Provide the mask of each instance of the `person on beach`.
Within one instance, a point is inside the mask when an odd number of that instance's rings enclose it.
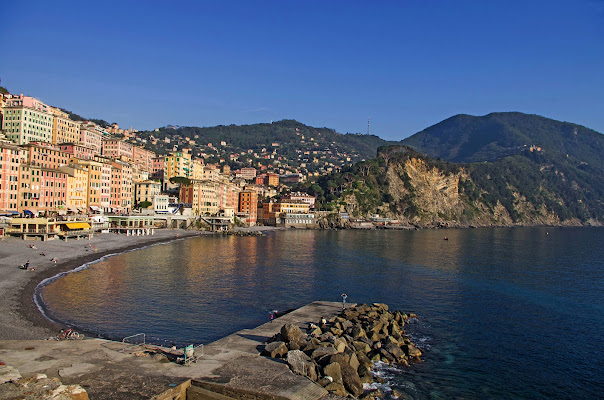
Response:
[[[341,295],[342,299],[342,309],[345,309],[346,305],[347,294],[345,293],[344,293]]]
[[[24,265],[26,270],[29,269],[30,265],[30,261],[28,259],[27,261]]]

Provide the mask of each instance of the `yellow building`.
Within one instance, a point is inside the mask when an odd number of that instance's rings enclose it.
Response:
[[[89,168],[83,165],[71,164],[71,165],[59,167],[59,169],[67,174],[67,192],[66,203],[65,205],[68,210],[74,212],[87,211],[89,205],[88,201],[89,181]]]
[[[161,183],[154,181],[146,180],[148,181],[135,182],[135,204],[138,204],[142,202],[146,202],[153,203],[154,197],[161,194]]]
[[[164,173],[164,180],[169,180],[170,178],[179,176],[188,178],[192,178],[192,168],[191,155],[187,152],[177,152],[173,153],[165,158]]]
[[[183,185],[180,189],[180,200],[182,203],[191,204],[193,214],[198,215],[216,215],[219,211],[219,186],[217,183],[206,181],[197,181],[190,185]]]
[[[53,118],[52,133],[52,144],[67,143],[72,143],[77,144],[80,139],[80,123],[70,120],[68,114],[55,107],[48,107]]]
[[[276,203],[276,213],[309,213],[310,208],[310,204],[297,200],[288,200],[282,199],[280,202]]]
[[[72,164],[76,164],[87,168],[88,172],[87,203],[88,207],[93,211],[97,212],[110,210],[111,169],[111,165],[107,162],[91,160],[84,160],[72,159]]]

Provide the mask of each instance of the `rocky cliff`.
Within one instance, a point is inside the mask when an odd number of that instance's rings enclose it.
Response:
[[[357,164],[339,174],[333,174],[321,183],[327,194],[336,200],[331,203],[339,212],[347,212],[353,217],[368,217],[376,214],[398,220],[402,223],[420,227],[546,225],[600,225],[604,218],[604,210],[599,177],[588,174],[543,154],[535,155],[529,149],[523,154],[488,163],[459,164],[433,159],[404,146],[389,146],[380,149],[376,159]],[[323,225],[333,225],[324,221]]]

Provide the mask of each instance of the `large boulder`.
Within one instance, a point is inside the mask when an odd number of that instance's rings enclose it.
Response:
[[[419,358],[422,354],[420,350],[416,348],[413,344],[409,343],[402,346],[402,349],[407,356],[411,358]]]
[[[319,347],[312,352],[311,358],[316,359],[318,359],[324,356],[329,355],[333,355],[337,353],[337,351],[334,347],[330,346],[328,347]]]
[[[389,343],[384,346],[384,350],[385,350],[393,356],[397,361],[404,357],[405,355],[404,351],[401,348],[394,344],[390,343]]]
[[[307,366],[307,362],[311,362],[311,359],[303,352],[299,350],[292,350],[287,353],[286,361],[292,371],[300,375],[306,376],[308,367]]]
[[[343,383],[342,379],[342,375],[341,368],[340,364],[335,362],[327,365],[323,368],[323,372],[324,376],[330,376],[333,380],[333,382],[342,383]]]
[[[285,343],[281,341],[275,341],[277,342],[272,342],[266,345],[261,354],[261,355],[270,357],[274,358],[281,357],[288,353],[288,349]]]
[[[339,396],[345,397],[349,396],[343,384],[341,383],[333,382],[324,387],[326,390]]]
[[[386,349],[382,348],[378,350],[381,357],[381,360],[385,362],[391,363],[396,361],[396,358],[389,352]]]
[[[342,378],[344,386],[348,392],[355,396],[360,396],[363,392],[363,386],[359,376],[356,369],[355,369],[348,363],[341,363],[340,365],[342,374]]]
[[[347,345],[345,340],[338,338],[337,337],[334,341],[334,346],[337,352],[339,353],[343,353],[345,350]]]
[[[355,353],[352,353],[349,361],[350,365],[356,370],[358,370],[358,368],[360,365],[360,363]]]
[[[280,332],[281,338],[285,343],[294,342],[298,342],[302,337],[302,333],[299,327],[292,324],[286,324],[282,326]]]
[[[352,344],[356,350],[364,353],[365,354],[369,353],[371,350],[371,346],[368,344],[364,342],[360,341],[354,341]]]
[[[383,303],[373,303],[372,306],[377,309],[381,311],[388,311],[389,308],[387,304]]]
[[[367,338],[367,334],[361,325],[357,324],[351,328],[350,336],[354,338],[352,339]]]

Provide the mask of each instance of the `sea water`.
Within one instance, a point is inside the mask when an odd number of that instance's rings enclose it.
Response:
[[[203,236],[117,255],[46,284],[40,300],[49,317],[98,336],[117,339],[143,332],[151,339],[178,344],[207,343],[244,328],[251,328],[269,320],[271,310],[285,311],[318,300],[339,301],[341,293],[347,293],[349,302],[365,303],[384,302],[392,308],[415,313],[420,317],[404,327],[423,352],[422,362],[404,368],[379,364],[374,372],[384,380],[379,386],[390,399],[397,391],[408,399],[539,399],[562,398],[584,399],[601,398],[604,386],[604,228],[497,228],[489,229],[401,231],[308,231],[294,230],[270,233],[263,237]]]

